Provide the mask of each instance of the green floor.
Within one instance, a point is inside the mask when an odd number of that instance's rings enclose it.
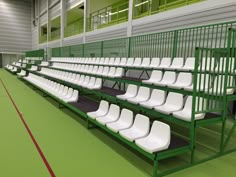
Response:
[[[48,97],[43,97],[41,92],[33,90],[31,87],[20,81],[13,75],[4,70],[0,70],[0,78],[2,79],[22,114],[49,163],[55,173],[59,177],[150,177],[152,173],[152,165],[136,154],[132,152],[109,136],[98,129],[87,130],[85,122],[80,118],[70,111],[66,109],[58,109],[57,103]],[[5,91],[1,84],[0,87],[0,137],[1,141],[0,152],[0,176],[5,177],[42,177],[50,175],[20,119]],[[168,176],[173,177],[223,177],[221,176],[231,177],[235,177],[235,170],[236,152],[181,171]]]

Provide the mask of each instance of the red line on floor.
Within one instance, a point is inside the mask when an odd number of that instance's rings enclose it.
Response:
[[[11,96],[2,80],[3,79],[0,79],[1,83],[3,86],[11,101],[14,106],[14,107],[18,114],[27,131],[35,146],[43,161],[49,172],[51,176],[52,177],[56,177],[56,176],[53,171],[48,162],[42,151],[33,135],[25,120],[19,110]]]

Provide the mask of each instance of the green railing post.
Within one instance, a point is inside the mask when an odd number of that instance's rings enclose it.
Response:
[[[131,37],[128,37],[128,57],[131,57]]]
[[[195,63],[194,67],[193,82],[193,87],[192,104],[191,122],[190,129],[190,145],[192,153],[191,154],[191,163],[194,163],[195,148],[196,138],[196,127],[195,116],[196,98],[197,94],[198,72],[198,67],[200,52],[200,48],[196,47],[195,50]]]
[[[173,47],[172,58],[176,57],[178,44],[178,31],[177,29],[174,33],[174,38]]]
[[[227,86],[229,65],[229,61],[231,48],[232,42],[232,28],[229,28],[228,31],[227,48],[227,55],[226,64],[225,68],[226,67],[224,75],[224,82],[223,99],[223,106],[222,119],[222,123],[221,138],[220,149],[220,153],[223,153],[224,149],[225,130],[226,123],[227,111]]]
[[[101,41],[101,57],[105,57],[103,55],[103,42],[105,41]]]

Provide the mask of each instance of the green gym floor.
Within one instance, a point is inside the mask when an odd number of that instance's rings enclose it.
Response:
[[[85,121],[67,109],[59,109],[57,103],[49,97],[43,97],[41,92],[34,90],[28,85],[21,81],[15,76],[2,69],[0,71],[0,77],[13,99],[40,148],[56,177],[150,177],[152,173],[152,164],[148,162],[138,155],[121,144],[99,129],[87,130]],[[0,150],[0,177],[44,177],[51,176],[48,169],[38,151],[22,121],[2,84],[0,84],[0,137],[1,141]],[[221,157],[169,175],[169,177],[223,177],[235,177],[235,172],[236,152]]]

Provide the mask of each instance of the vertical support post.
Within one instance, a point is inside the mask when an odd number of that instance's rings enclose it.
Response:
[[[193,88],[192,105],[191,121],[190,126],[190,145],[192,153],[191,154],[191,163],[194,163],[195,148],[196,138],[196,130],[195,113],[196,100],[197,92],[197,87],[198,71],[198,66],[200,50],[201,49],[197,48],[195,50],[195,63],[194,67],[193,84]]]
[[[153,177],[158,177],[158,161],[155,157],[154,161],[153,170]]]
[[[172,58],[176,57],[178,44],[178,31],[177,29],[174,33],[174,40],[173,45]]]
[[[101,56],[99,57],[104,57],[103,54],[103,45],[104,41],[101,41]]]
[[[83,43],[87,42],[86,41],[86,32],[87,20],[86,16],[87,18],[87,12],[88,0],[84,0],[84,19],[83,34]]]
[[[83,57],[85,57],[85,44],[82,44],[83,51],[82,56]]]
[[[60,47],[64,46],[63,45],[64,38],[65,28],[67,22],[66,21],[66,2],[65,0],[61,0],[60,4],[61,8],[61,22],[60,29],[61,27],[60,42]]]
[[[127,37],[133,36],[132,35],[132,25],[133,11],[133,0],[129,0],[128,15],[128,22],[127,33]]]
[[[128,37],[128,57],[132,56],[131,55],[131,37]]]
[[[227,93],[226,95],[227,90],[228,74],[230,53],[231,49],[232,33],[232,28],[229,28],[228,30],[227,53],[226,66],[224,78],[224,82],[223,87],[224,85],[223,96],[223,104],[222,121],[221,138],[220,149],[220,153],[222,154],[224,150],[224,146],[225,132],[226,121],[227,111]]]

